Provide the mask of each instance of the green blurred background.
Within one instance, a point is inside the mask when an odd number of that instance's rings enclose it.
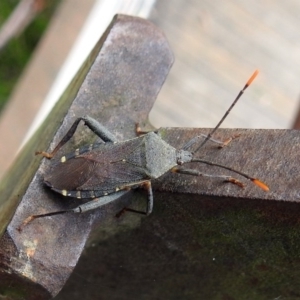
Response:
[[[49,1],[45,9],[40,13],[37,16],[21,34],[16,38],[11,40],[0,52],[0,114],[17,81],[30,57],[39,40],[42,36],[55,9],[59,2],[58,0]],[[4,23],[19,2],[18,0],[10,0],[6,1],[0,1],[0,27]]]

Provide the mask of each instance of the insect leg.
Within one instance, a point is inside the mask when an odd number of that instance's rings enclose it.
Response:
[[[143,135],[149,133],[149,132],[153,132],[157,133],[158,130],[145,130],[141,129],[140,124],[138,123],[136,123],[136,128],[135,126],[136,130],[136,133],[139,137],[139,135]]]
[[[125,189],[127,189],[135,186],[136,187],[143,187],[147,192],[147,208],[145,213],[142,214],[150,215],[153,209],[153,194],[151,182],[150,180],[146,180],[139,183],[137,183],[129,184],[120,188]],[[128,210],[130,209],[125,209]]]
[[[26,218],[23,222],[18,228],[19,231],[23,231],[22,230],[27,224],[31,222],[35,219],[45,217],[51,216],[68,213],[83,213],[97,208],[107,204],[114,201],[125,194],[127,192],[125,191],[121,191],[116,193],[105,196],[98,198],[96,198],[90,201],[80,205],[72,209],[58,211],[46,213],[44,214],[32,215]]]
[[[143,187],[147,192],[147,207],[146,212],[133,209],[125,207],[117,214],[116,213],[116,217],[119,217],[127,211],[145,215],[147,216],[151,214],[153,209],[153,194],[151,182],[150,180],[142,182],[139,185],[133,184],[137,187]],[[122,188],[130,188],[134,185],[129,185],[125,187]]]
[[[110,131],[97,121],[91,117],[87,116],[83,116],[85,117],[80,117],[76,119],[76,120],[66,134],[51,153],[49,153],[42,151],[38,151],[35,153],[36,155],[40,154],[45,157],[50,159],[51,158],[55,155],[60,148],[73,136],[77,128],[80,121],[84,121],[85,125],[87,126],[98,136],[105,142],[116,142],[117,140],[113,134]]]
[[[94,199],[90,201],[80,205],[72,209],[72,212],[77,213],[83,213],[98,208],[107,204],[114,201],[125,194],[127,191],[123,190],[125,191],[120,191],[109,195],[97,198]]]
[[[197,136],[188,141],[182,148],[182,150],[187,150],[196,143],[197,143],[200,138],[206,139],[207,138],[212,142],[213,142],[219,145],[219,148],[222,148],[226,146],[234,139],[240,136],[239,134],[232,136],[224,141],[218,140],[211,137],[208,137],[208,135],[202,134],[201,134]]]
[[[87,126],[98,136],[105,142],[117,142],[117,140],[115,136],[104,126],[96,120],[93,118],[86,115],[80,119],[83,120],[86,126]]]
[[[147,216],[150,215],[153,209],[153,194],[151,182],[150,180],[148,181],[143,184],[143,188],[146,189],[148,198],[147,201],[147,207],[146,214]]]
[[[245,186],[245,184],[238,180],[230,176],[226,175],[207,174],[199,172],[198,170],[192,169],[182,168],[174,167],[172,170],[172,172],[177,173],[195,176],[209,177],[212,178],[220,178],[224,180],[225,182],[229,182],[237,185],[242,188],[246,187]]]

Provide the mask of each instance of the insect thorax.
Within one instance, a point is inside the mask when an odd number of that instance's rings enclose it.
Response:
[[[151,132],[145,135],[144,138],[145,147],[146,165],[148,176],[152,178],[157,178],[161,176],[172,168],[177,165],[176,150],[175,148],[168,144],[164,141],[156,134]]]

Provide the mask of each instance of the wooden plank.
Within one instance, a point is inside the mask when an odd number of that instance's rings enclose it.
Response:
[[[256,0],[249,2],[241,0],[229,1],[202,1],[192,0],[188,1],[180,0],[175,2],[161,0],[156,3],[156,8],[152,16],[152,20],[165,31],[175,55],[175,64],[162,90],[151,114],[150,118],[156,127],[165,126],[214,127],[248,77],[256,68],[260,69],[260,75],[225,122],[223,127],[266,128],[290,128],[298,109],[300,56],[299,48],[300,34],[298,30],[300,23],[297,13],[300,8],[300,3],[293,0],[286,2],[279,1],[263,2]]]

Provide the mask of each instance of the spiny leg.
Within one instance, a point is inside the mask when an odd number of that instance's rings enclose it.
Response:
[[[263,182],[257,178],[249,176],[249,175],[240,171],[234,169],[230,167],[216,163],[204,160],[202,159],[194,158],[190,161],[192,162],[196,162],[206,164],[208,165],[217,167],[228,170],[234,173],[238,174],[243,177],[251,181],[256,185],[266,192],[269,191],[269,187]],[[238,184],[235,178],[231,179],[230,182],[232,182],[236,184]],[[173,168],[176,172],[176,168],[177,167]]]
[[[89,128],[98,136],[105,142],[116,142],[117,140],[113,134],[110,131],[97,121],[91,117],[87,116],[83,116],[85,117],[80,117],[76,119],[76,120],[66,134],[51,153],[49,153],[42,151],[38,151],[35,153],[36,155],[40,154],[45,157],[51,159],[66,142],[70,140],[70,139],[74,134],[77,128],[80,121],[84,121],[85,125]]]
[[[197,143],[200,138],[206,139],[208,136],[208,135],[201,133],[201,134],[195,137],[190,140],[183,146],[181,150],[187,150],[196,143]],[[231,137],[230,137],[224,141],[222,141],[209,137],[209,140],[219,145],[219,148],[222,148],[226,146],[234,139],[240,136],[241,135],[237,134]],[[140,125],[141,124],[137,123],[135,125],[135,130],[137,135],[141,135],[146,134],[150,132],[154,132],[156,133],[159,131],[157,130],[145,130],[141,129]]]
[[[94,199],[90,201],[80,205],[72,209],[56,211],[43,214],[32,215],[26,218],[18,228],[18,231],[22,231],[22,230],[26,225],[34,220],[34,219],[46,217],[62,214],[69,213],[83,213],[98,208],[116,200],[120,197],[124,195],[126,192],[124,189],[124,191],[120,191],[109,195],[97,198]]]
[[[236,134],[232,136],[223,141],[223,142],[220,146],[219,144],[219,148],[223,148],[233,141],[235,139],[241,136],[241,134]]]
[[[153,193],[152,188],[151,181],[147,181],[147,182],[143,184],[143,188],[147,191],[147,209],[146,214],[147,216],[151,214],[153,209]]]
[[[226,146],[234,139],[239,137],[240,135],[241,134],[237,134],[232,136],[228,138],[224,141],[219,140],[215,139],[210,136],[203,134],[201,134],[197,136],[188,141],[182,148],[182,150],[187,150],[191,147],[196,143],[197,143],[199,139],[204,138],[202,139],[207,139],[208,137],[208,140],[215,143],[219,145],[219,146],[217,147],[222,148]]]
[[[140,187],[144,188],[147,192],[147,207],[146,212],[141,211],[125,207],[117,214],[116,213],[116,217],[120,217],[122,215],[127,211],[145,215],[147,216],[151,214],[153,209],[153,194],[151,182],[150,180],[146,181],[145,181],[139,185]],[[128,186],[125,188],[129,188],[132,186]]]
[[[227,182],[235,184],[242,188],[246,187],[245,186],[245,184],[238,180],[230,176],[226,175],[207,174],[197,171],[199,170],[183,168],[174,167],[172,170],[172,172],[177,173],[195,176],[209,177],[212,178],[220,178],[224,180],[224,182]]]

